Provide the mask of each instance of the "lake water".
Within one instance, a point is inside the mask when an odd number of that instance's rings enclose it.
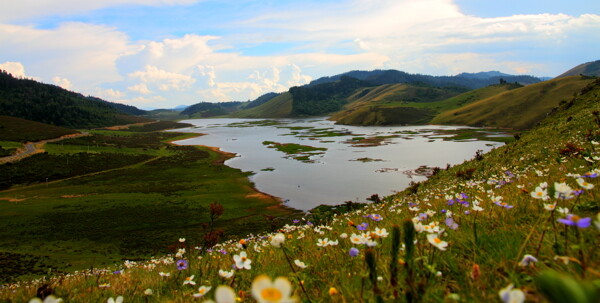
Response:
[[[382,197],[404,189],[413,181],[420,181],[427,178],[410,172],[422,166],[445,168],[447,164],[456,164],[472,158],[478,149],[485,152],[504,143],[472,140],[457,141],[443,140],[449,134],[438,132],[466,128],[450,126],[400,126],[368,127],[337,125],[323,118],[313,119],[289,119],[267,120],[245,119],[201,119],[181,121],[197,126],[177,130],[177,132],[187,132],[202,133],[207,135],[176,142],[181,145],[204,145],[218,147],[224,151],[238,155],[224,163],[228,166],[255,173],[250,177],[258,190],[283,199],[285,204],[296,209],[308,210],[321,204],[340,204],[346,201],[363,202],[374,193]],[[309,157],[309,161],[298,160],[283,152],[265,145],[264,140],[279,143],[294,143],[313,147],[326,148],[327,150]]]

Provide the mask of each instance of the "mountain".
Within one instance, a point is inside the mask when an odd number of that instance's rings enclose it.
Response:
[[[263,95],[252,101],[244,106],[244,109],[248,109],[253,108],[259,106],[280,95],[279,93],[270,92]]]
[[[252,108],[242,110],[231,114],[232,117],[241,118],[282,118],[291,116],[292,110],[293,98],[291,92],[285,92],[273,98],[262,104]]]
[[[189,118],[204,118],[220,116],[226,115],[233,112],[237,111],[246,103],[238,101],[233,101],[229,102],[222,102],[216,103],[206,102],[202,102],[192,105],[188,107],[179,114],[182,116],[186,116]]]
[[[0,115],[11,116],[53,125],[71,128],[92,128],[149,121],[148,119],[134,116],[126,113],[139,113],[133,107],[109,102],[93,97],[86,97],[78,93],[69,91],[54,85],[46,84],[29,79],[19,79],[4,71],[0,71]]]
[[[390,84],[362,90],[351,97],[352,101],[342,110],[332,115],[330,119],[339,124],[354,125],[375,125],[420,124],[428,123],[434,116],[444,111],[453,109],[521,86],[519,85],[506,83],[493,85],[478,89],[464,92],[465,89],[453,88],[435,88],[401,84]]]
[[[581,64],[577,66],[558,76],[557,78],[580,75],[598,77],[600,77],[600,60],[596,60],[598,61],[594,61]]]
[[[464,73],[454,76],[435,76],[416,74],[411,74],[396,70],[375,70],[373,71],[353,71],[328,77],[323,77],[313,81],[306,86],[309,86],[337,81],[344,76],[366,81],[376,85],[403,83],[408,84],[426,85],[438,87],[451,86],[461,86],[471,89],[475,89],[499,83],[501,79],[510,83],[518,83],[522,85],[526,85],[541,82],[540,78],[524,75],[512,75],[501,73],[496,71],[476,73],[472,74]]]
[[[433,124],[448,124],[523,129],[530,129],[562,102],[570,99],[578,92],[594,80],[587,77],[571,76],[551,80],[515,89],[477,101],[456,109],[443,112],[429,122]]]

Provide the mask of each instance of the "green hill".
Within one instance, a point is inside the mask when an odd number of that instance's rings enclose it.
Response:
[[[249,109],[245,109],[231,114],[232,117],[241,118],[282,118],[291,116],[292,112],[292,105],[293,101],[292,94],[288,92],[279,94],[279,95],[260,105],[253,107]]]
[[[91,128],[150,121],[149,119],[129,115],[116,108],[117,107],[130,112],[135,111],[132,107],[110,103],[94,97],[86,97],[80,94],[63,89],[57,86],[42,83],[28,79],[19,79],[4,71],[0,71],[0,115],[6,115],[58,126],[73,128]]]
[[[588,76],[600,77],[600,60],[596,60],[598,61],[589,62],[581,64],[558,76],[557,78],[561,78],[564,77],[581,75]]]
[[[594,80],[587,77],[573,76],[555,79],[512,90],[472,103],[456,109],[443,112],[429,122],[433,124],[448,124],[523,129],[531,128],[545,117],[549,112],[563,101],[569,100],[576,93]]]
[[[491,86],[467,92],[463,88],[453,87],[446,87],[442,88],[401,84],[389,84],[361,90],[349,98],[353,101],[342,110],[332,115],[331,119],[340,124],[355,125],[382,125],[405,124],[421,124],[426,123],[434,117],[439,112],[476,100],[482,96],[486,96],[509,89],[512,85],[507,84]]]
[[[56,126],[9,116],[0,116],[0,141],[29,142],[38,141],[46,139],[51,139],[60,137],[65,135],[78,133],[77,131],[70,129]]]

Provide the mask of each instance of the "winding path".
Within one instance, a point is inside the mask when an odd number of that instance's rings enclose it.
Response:
[[[66,135],[57,138],[38,141],[36,142],[25,142],[23,148],[19,148],[15,154],[10,156],[0,158],[0,164],[11,162],[15,162],[27,157],[31,156],[35,154],[45,152],[42,148],[46,143],[50,143],[57,142],[62,140],[76,138],[90,135],[86,131],[81,133]]]

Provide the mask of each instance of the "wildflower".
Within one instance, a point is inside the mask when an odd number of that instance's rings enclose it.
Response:
[[[476,280],[480,277],[481,274],[480,267],[478,264],[473,264],[471,274],[471,279]]]
[[[317,244],[317,246],[324,247],[328,246],[329,244],[329,239],[327,238],[323,238],[325,239],[318,239]]]
[[[98,285],[100,286],[98,287],[103,288],[108,288],[110,287],[110,283],[103,283]]]
[[[352,257],[356,257],[361,252],[356,248],[352,247],[349,251],[349,255]]]
[[[343,239],[344,239],[348,238],[348,234],[346,233],[342,233],[339,237]]]
[[[208,293],[212,287],[210,286],[202,286],[198,288],[198,293],[194,293],[193,296],[197,298],[202,297]]]
[[[586,228],[590,226],[591,224],[591,217],[583,218],[580,217],[576,215],[570,214],[568,214],[566,219],[558,219],[558,222],[571,226],[576,226],[579,228]]]
[[[360,224],[357,227],[357,229],[363,231],[367,229],[369,224],[368,223],[364,223],[364,222]]]
[[[34,298],[29,301],[29,303],[59,303],[64,301],[60,298],[56,298],[56,297],[52,295],[48,295],[43,301],[39,298]]]
[[[509,203],[498,201],[497,201],[493,203],[499,206],[503,207],[507,209],[510,209],[514,207],[514,206],[507,204]]]
[[[538,262],[538,259],[531,255],[528,254],[527,253],[519,263],[519,266],[523,267],[528,266],[536,262]]]
[[[283,233],[279,233],[271,237],[271,239],[270,244],[275,247],[279,248],[284,243],[285,239],[285,235]]]
[[[247,253],[244,251],[243,251],[238,255],[234,255],[233,258],[235,262],[235,266],[239,269],[251,269],[251,260],[247,258]]]
[[[586,181],[582,178],[577,178],[576,180],[579,186],[585,189],[593,189],[594,187],[594,185]]]
[[[159,271],[159,275],[163,277],[169,277],[170,275],[170,273],[160,272]]]
[[[290,302],[297,302],[298,299],[295,297],[290,297],[292,290],[292,286],[288,279],[284,277],[279,277],[272,281],[267,275],[261,275],[254,279],[252,286],[252,294],[255,299],[260,303]]]
[[[184,238],[179,238],[179,242],[182,243],[186,241],[186,239]]]
[[[123,296],[119,296],[115,299],[111,297],[107,300],[107,303],[122,303],[123,301]]]
[[[564,200],[573,198],[573,190],[570,186],[563,182],[564,183],[556,183],[556,181],[554,185],[555,189],[555,198],[558,199],[562,199]]]
[[[386,230],[385,228],[381,229],[380,228],[376,228],[374,234],[379,237],[384,238],[388,236],[389,234]]]
[[[144,292],[144,295],[149,296],[153,295],[153,290],[148,288],[148,290],[147,288]]]
[[[193,280],[195,276],[196,275],[192,275],[190,276],[185,278],[184,283],[183,281],[183,285],[196,285],[196,282],[194,281]]]
[[[553,211],[556,207],[557,203],[548,204],[544,203],[544,209],[545,209],[549,211]]]
[[[220,277],[227,279],[231,278],[234,274],[234,270],[228,271],[223,270],[219,270],[218,274],[219,274]]]
[[[433,245],[442,251],[445,250],[448,245],[448,243],[447,242],[442,240],[435,234],[428,234],[427,237],[428,241]]]
[[[329,240],[327,244],[330,246],[335,246],[339,244],[339,241],[338,240],[332,241],[334,240]]]
[[[332,296],[339,294],[339,291],[334,287],[330,287],[328,291],[328,293],[331,297]]]
[[[458,228],[458,224],[454,221],[452,217],[449,217],[445,219],[445,223],[450,229],[455,230]]]
[[[303,269],[307,267],[305,263],[297,259],[295,261],[294,259],[294,264],[299,267]]]
[[[513,289],[513,284],[511,284],[504,288],[499,291],[499,295],[501,299],[504,303],[521,303],[525,301],[525,295],[523,291],[519,289]]]
[[[383,218],[381,215],[377,214],[372,214],[369,216],[372,220],[376,221],[380,221],[384,219]]]
[[[176,255],[177,258],[182,258],[186,251],[185,248],[182,248],[178,249],[178,251]]]
[[[183,270],[187,269],[189,264],[187,260],[181,259],[176,262],[177,268],[179,270]]]
[[[539,199],[544,200],[544,201],[549,199],[548,192],[547,194],[547,189],[542,187],[541,186],[536,187],[534,191],[530,194],[532,198]]]

